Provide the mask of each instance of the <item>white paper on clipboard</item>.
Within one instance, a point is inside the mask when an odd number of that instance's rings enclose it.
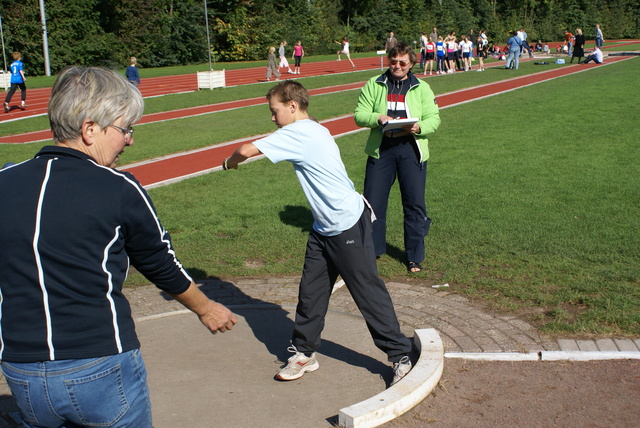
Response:
[[[382,131],[385,132],[400,129],[407,125],[417,123],[419,119],[415,118],[406,118],[404,119],[396,119],[387,121],[382,127]]]

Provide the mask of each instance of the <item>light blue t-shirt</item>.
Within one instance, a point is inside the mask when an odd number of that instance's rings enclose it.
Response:
[[[23,83],[24,81],[20,71],[23,70],[23,64],[20,60],[16,60],[10,65],[11,77],[10,83]]]
[[[306,119],[297,121],[280,129],[268,136],[253,143],[262,153],[274,163],[285,161],[291,162],[307,199],[314,219],[313,229],[322,235],[333,236],[351,228],[358,221],[364,210],[364,202],[361,195],[355,191],[354,185],[347,175],[338,147],[330,133],[326,128],[314,121]]]

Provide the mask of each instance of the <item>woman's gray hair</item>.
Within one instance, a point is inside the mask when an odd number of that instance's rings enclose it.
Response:
[[[114,123],[118,118],[122,118],[122,127],[128,128],[141,118],[144,108],[144,101],[138,89],[124,78],[121,74],[105,68],[72,66],[64,69],[58,76],[53,86],[48,107],[48,114],[51,128],[56,142],[63,142],[77,139],[82,133],[82,123],[87,119],[97,124],[103,129]]]

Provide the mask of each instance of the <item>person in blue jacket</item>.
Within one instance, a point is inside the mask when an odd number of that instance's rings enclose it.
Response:
[[[140,77],[139,72],[136,66],[137,62],[136,58],[132,56],[130,59],[130,64],[127,68],[125,73],[128,81],[132,84],[137,87],[140,83]]]
[[[5,112],[9,112],[10,110],[9,104],[13,95],[18,87],[21,89],[21,104],[20,108],[23,110],[27,107],[26,100],[26,87],[25,83],[26,79],[24,72],[24,68],[20,52],[13,52],[12,57],[14,61],[10,66],[10,70],[11,76],[10,80],[11,86],[5,98],[4,107]]]
[[[518,69],[519,63],[519,58],[522,47],[522,39],[518,36],[516,31],[513,31],[511,37],[507,40],[508,54],[505,69]]]

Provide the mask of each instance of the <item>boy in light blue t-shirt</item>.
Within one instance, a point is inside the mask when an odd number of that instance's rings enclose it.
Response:
[[[320,347],[322,330],[333,286],[340,274],[365,319],[376,346],[387,354],[389,361],[393,363],[393,385],[411,370],[412,341],[401,332],[391,299],[384,283],[378,275],[371,228],[372,212],[347,175],[338,147],[327,129],[308,117],[309,94],[299,82],[288,80],[279,83],[270,89],[267,95],[273,121],[280,128],[271,135],[240,147],[222,164],[225,170],[238,168],[238,164],[250,157],[262,153],[274,163],[285,161],[291,162],[310,206],[314,221],[308,240],[303,271],[299,287],[299,297],[290,351],[295,353],[275,377],[280,380],[294,380],[302,377],[305,372],[317,370],[319,365],[314,352]]]

